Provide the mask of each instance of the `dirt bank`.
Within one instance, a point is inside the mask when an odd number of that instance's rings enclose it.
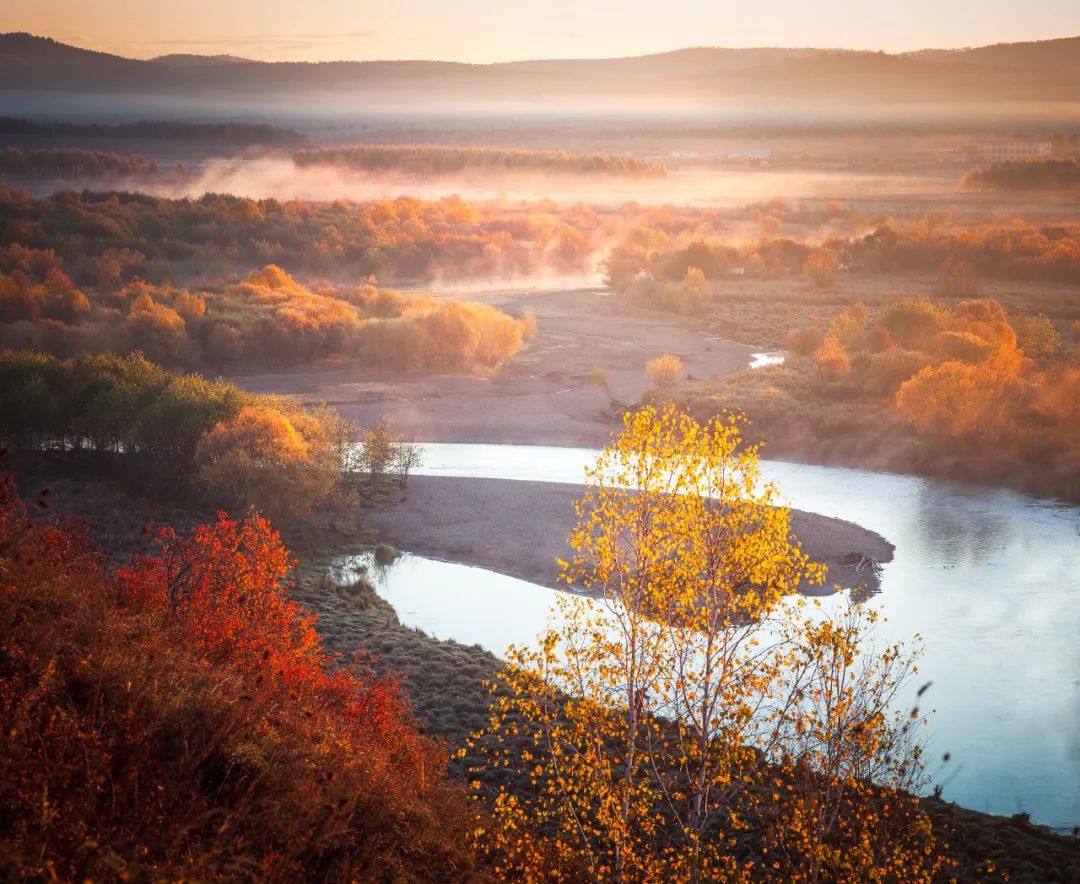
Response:
[[[747,365],[755,348],[724,340],[677,317],[628,307],[607,291],[598,288],[548,289],[504,289],[482,292],[454,291],[450,297],[480,300],[517,315],[534,313],[540,332],[518,355],[484,376],[376,376],[349,362],[234,378],[252,391],[282,393],[310,402],[326,401],[363,426],[386,415],[399,430],[422,441],[509,443],[602,447],[619,424],[619,404],[637,403],[650,385],[644,363],[663,352],[679,354],[690,377],[703,378],[726,374]],[[364,514],[389,543],[422,555],[480,566],[549,586],[556,585],[556,557],[566,554],[565,540],[574,522],[572,503],[581,490],[571,485],[469,478],[416,477],[403,501]],[[830,567],[829,581],[851,586],[866,582],[876,589],[875,575],[855,565],[864,555],[882,563],[892,558],[892,545],[874,533],[834,518],[795,512],[794,531],[812,556]],[[585,380],[595,367],[605,370],[610,392]]]
[[[582,493],[579,485],[487,479],[421,476],[410,480],[408,491],[395,502],[366,513],[367,520],[377,528],[382,538],[403,550],[434,558],[479,566],[550,587],[558,586],[556,558],[568,556],[566,539],[575,522],[573,503]],[[891,561],[894,547],[879,535],[849,522],[796,510],[792,512],[792,531],[811,558],[829,566],[828,588],[835,583],[848,587],[866,584],[872,590],[878,587],[872,568],[857,568],[863,556],[882,562]],[[804,591],[821,594],[823,587],[804,587]]]
[[[536,314],[540,333],[515,356],[490,374],[475,376],[396,375],[379,377],[353,363],[343,362],[278,372],[240,375],[231,378],[251,391],[292,395],[306,402],[327,401],[347,418],[365,426],[386,415],[401,431],[422,441],[523,443],[598,447],[606,443],[615,424],[613,399],[604,389],[585,381],[590,368],[599,367],[607,373],[615,401],[627,404],[637,402],[650,383],[644,368],[650,358],[669,352],[680,356],[690,377],[703,378],[732,371],[747,365],[755,349],[684,327],[676,317],[639,311],[627,312],[615,296],[601,289],[503,291],[482,293],[454,292],[451,297],[483,301],[515,314]]]

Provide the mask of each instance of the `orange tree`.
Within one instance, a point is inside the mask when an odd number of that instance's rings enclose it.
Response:
[[[922,776],[911,718],[889,712],[897,691],[914,669],[913,656],[897,646],[875,655],[860,652],[874,615],[840,598],[826,612],[793,594],[802,581],[821,583],[823,574],[791,536],[789,511],[776,505],[777,489],[760,481],[757,448],[743,444],[735,417],[700,425],[672,407],[660,412],[648,408],[626,417],[624,431],[599,457],[577,509],[579,521],[569,540],[575,555],[563,564],[564,578],[584,594],[565,594],[535,648],[511,648],[508,667],[495,685],[490,721],[472,743],[498,775],[494,792],[477,780],[473,792],[494,808],[489,828],[475,833],[477,845],[495,856],[503,872],[530,880],[700,881],[705,880],[929,880],[940,865],[932,834],[909,790]]]

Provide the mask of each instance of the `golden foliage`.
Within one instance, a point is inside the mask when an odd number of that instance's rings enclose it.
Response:
[[[807,259],[803,267],[803,273],[814,285],[820,288],[832,288],[839,282],[840,269],[839,260],[836,252],[828,248],[820,248],[812,253]]]
[[[647,361],[646,371],[653,383],[660,388],[669,388],[675,385],[683,374],[683,362],[679,356],[672,354],[666,354]]]
[[[505,777],[491,800],[492,825],[473,834],[478,848],[497,858],[502,875],[527,881],[888,880],[930,881],[941,864],[930,829],[915,800],[899,791],[920,776],[911,724],[887,711],[896,691],[913,669],[912,658],[896,646],[875,655],[859,653],[874,617],[850,603],[826,617],[792,594],[801,581],[820,582],[823,575],[790,536],[790,514],[776,503],[777,490],[759,480],[757,449],[743,444],[736,418],[701,425],[671,407],[626,415],[625,428],[590,469],[562,577],[587,596],[564,594],[536,648],[511,648],[508,667],[494,687],[490,722],[473,743]]]
[[[827,377],[840,377],[846,375],[850,372],[850,364],[844,346],[836,336],[829,334],[814,354],[815,361],[820,372]]]
[[[252,507],[275,516],[289,517],[307,514],[316,503],[326,497],[339,483],[347,434],[345,423],[332,410],[324,408],[315,414],[307,414],[295,407],[290,409],[284,402],[274,402],[280,408],[245,406],[231,419],[219,423],[202,438],[197,448],[198,482],[217,499],[232,507],[242,509]]]
[[[920,432],[948,436],[966,436],[974,438],[1000,438],[1009,429],[1011,400],[1020,388],[1019,380],[1008,364],[993,360],[974,365],[964,362],[952,361],[926,367],[900,386],[896,395],[896,405],[901,415],[915,426]]]

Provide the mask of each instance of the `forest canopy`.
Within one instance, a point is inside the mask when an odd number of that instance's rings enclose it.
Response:
[[[69,274],[82,285],[114,272],[127,281],[137,276],[149,282],[185,282],[195,279],[212,284],[269,263],[277,263],[290,272],[363,278],[373,274],[384,280],[515,278],[544,272],[579,273],[592,271],[600,241],[606,238],[601,217],[586,206],[560,210],[552,204],[505,206],[498,203],[470,204],[456,195],[428,201],[407,197],[362,203],[259,200],[209,193],[198,199],[172,199],[131,192],[70,192],[34,199],[26,192],[0,184],[0,244],[55,251]]]
[[[25,151],[16,146],[0,147],[0,174],[20,178],[60,178],[64,179],[114,177],[128,177],[140,175],[156,175],[160,171],[157,163],[153,161],[148,162],[139,154],[119,155],[114,152],[70,147],[55,147],[30,149]]]

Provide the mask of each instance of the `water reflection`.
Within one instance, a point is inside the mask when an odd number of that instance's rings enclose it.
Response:
[[[750,368],[759,368],[772,365],[780,365],[784,363],[786,358],[786,351],[771,351],[759,352],[751,354]]]
[[[403,624],[420,629],[439,639],[480,646],[499,656],[512,644],[522,646],[531,644],[546,622],[555,591],[485,569],[424,558],[405,553],[388,565],[378,565],[371,554],[345,557],[336,563],[334,578],[342,583],[354,581],[358,574],[366,574],[380,595],[393,606]]]
[[[926,649],[920,677],[933,682],[932,754],[953,756],[945,797],[976,809],[1005,814],[1026,810],[1035,819],[1069,831],[1080,819],[1080,509],[1016,494],[893,474],[766,461],[765,476],[779,485],[784,500],[795,507],[853,521],[882,534],[896,546],[895,559],[883,568],[879,602],[887,618],[881,638],[898,641],[921,633]],[[529,642],[546,620],[551,591],[481,569],[404,556],[379,588],[406,622],[437,635],[503,652],[508,643]],[[427,446],[422,474],[581,483],[595,450],[531,446],[431,444]]]

